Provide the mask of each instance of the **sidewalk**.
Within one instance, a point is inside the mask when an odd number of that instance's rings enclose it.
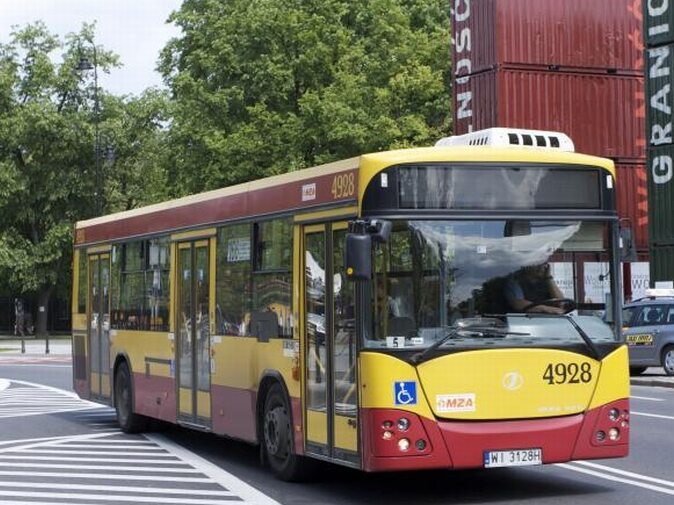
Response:
[[[70,356],[72,351],[71,344],[71,338],[59,336],[49,339],[49,355]],[[17,339],[13,337],[0,336],[0,358],[3,356],[11,356],[22,355],[21,350],[21,339]],[[46,339],[25,338],[25,356],[43,356],[47,355],[46,350]]]
[[[638,376],[632,376],[630,381],[632,385],[647,386],[656,386],[661,387],[674,388],[674,376],[667,376],[662,368],[658,367],[647,368],[645,373]]]

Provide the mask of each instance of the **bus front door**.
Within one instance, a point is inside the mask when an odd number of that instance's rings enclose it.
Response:
[[[92,398],[102,401],[107,401],[110,397],[110,341],[109,337],[110,327],[110,253],[102,253],[89,255],[89,275],[88,288],[89,292],[88,321],[89,376]]]
[[[304,280],[303,284],[304,294],[303,343],[304,347],[305,393],[304,398],[305,420],[305,443],[306,453],[341,461],[355,467],[360,467],[358,427],[358,401],[356,359],[355,291],[354,284],[346,281],[343,268],[346,223],[334,223],[325,225],[313,225],[304,227]]]
[[[205,428],[211,427],[210,379],[211,367],[210,342],[212,314],[211,306],[210,259],[210,245],[207,239],[177,243],[178,256],[177,260],[176,291],[177,295],[176,310],[176,331],[177,337],[176,356],[178,384],[178,419],[179,423]]]

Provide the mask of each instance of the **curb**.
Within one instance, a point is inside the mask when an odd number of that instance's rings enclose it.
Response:
[[[660,378],[633,378],[629,381],[631,385],[646,386],[661,387],[670,388],[674,388],[674,379]]]

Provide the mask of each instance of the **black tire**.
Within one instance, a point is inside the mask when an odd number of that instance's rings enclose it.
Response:
[[[145,430],[147,426],[147,418],[133,412],[133,389],[130,371],[127,363],[123,362],[117,367],[114,379],[114,391],[115,407],[118,423],[122,431],[126,433],[137,433]]]
[[[630,367],[629,369],[631,377],[632,376],[636,376],[640,375],[644,373],[648,367],[642,366],[638,366],[640,367]]]
[[[674,376],[674,345],[667,345],[663,350],[661,356],[661,364],[664,369],[665,373],[669,376]]]
[[[283,481],[303,481],[313,477],[315,469],[315,462],[307,458],[294,454],[294,442],[291,413],[286,395],[280,385],[276,383],[268,390],[265,400],[261,422],[261,445],[272,472]]]

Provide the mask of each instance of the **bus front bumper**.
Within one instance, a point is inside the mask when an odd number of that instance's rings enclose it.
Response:
[[[366,471],[387,471],[444,468],[451,469],[484,468],[485,452],[542,449],[542,464],[556,463],[584,459],[614,458],[627,456],[629,445],[629,400],[623,399],[583,413],[569,416],[523,420],[491,421],[474,421],[470,422],[426,419],[401,410],[389,409],[364,409],[362,422],[363,434],[363,466]],[[406,430],[401,430],[397,423],[404,417],[410,422]]]

